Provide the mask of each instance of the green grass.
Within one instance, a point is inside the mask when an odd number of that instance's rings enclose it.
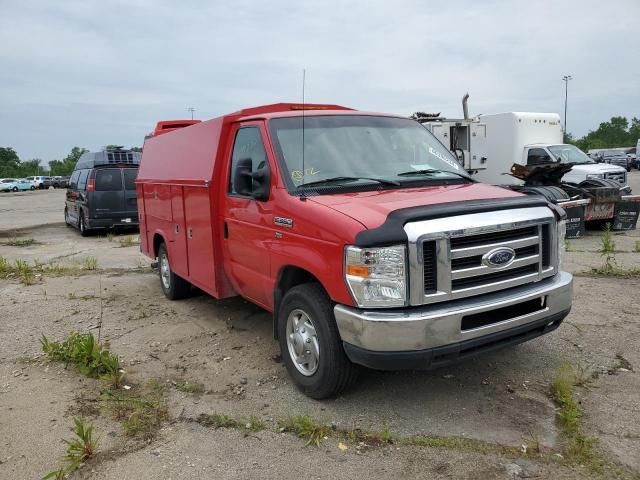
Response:
[[[251,416],[247,418],[242,417],[238,419],[234,419],[226,415],[214,414],[201,414],[197,417],[196,422],[204,426],[217,429],[219,428],[236,429],[246,433],[251,432],[257,432],[265,429],[264,423],[258,418],[254,416]]]
[[[640,241],[636,241],[635,244],[633,252],[640,253]]]
[[[16,238],[12,238],[6,242],[1,243],[6,246],[23,247],[27,247],[33,245],[37,243],[33,238],[20,239]]]
[[[280,431],[292,433],[300,438],[306,440],[305,446],[314,445],[319,447],[324,439],[332,434],[332,430],[330,426],[315,423],[308,414],[290,417],[284,421],[279,423]]]
[[[97,270],[98,264],[97,258],[93,257],[87,257],[82,260],[82,268],[86,270],[93,271]]]
[[[640,277],[640,267],[636,266],[628,268],[621,267],[617,262],[615,257],[612,253],[604,254],[604,259],[601,266],[592,268],[590,272],[592,275],[625,278],[636,278]]]
[[[108,241],[109,242],[113,242],[114,236],[115,235],[111,232],[108,232],[106,236]]]
[[[81,334],[73,331],[63,342],[51,341],[43,335],[40,340],[43,352],[47,355],[50,360],[62,362],[76,366],[81,373],[92,378],[102,378],[113,388],[120,388],[124,379],[124,372],[121,367],[119,357],[111,352],[102,344],[97,343],[92,334]]]
[[[139,245],[139,241],[138,237],[134,236],[126,236],[119,239],[119,243],[121,248],[130,247],[135,245]]]
[[[121,421],[123,430],[126,436],[146,440],[152,439],[164,423],[170,419],[169,411],[165,399],[165,388],[156,381],[150,381],[141,391],[126,390],[106,391],[102,393],[100,401],[102,408],[110,412],[114,419]]]
[[[616,245],[612,235],[611,224],[607,222],[604,228],[600,239],[601,243],[600,253],[604,254],[613,253],[615,250]]]
[[[565,458],[573,463],[585,465],[596,471],[600,471],[605,463],[596,450],[597,439],[586,435],[582,432],[580,421],[582,417],[582,409],[574,394],[575,386],[579,383],[582,376],[571,364],[565,363],[557,370],[555,378],[551,385],[550,391],[551,397],[558,407],[557,414],[557,419],[566,440]]]
[[[36,275],[47,276],[54,276],[75,275],[83,273],[86,270],[97,270],[97,259],[85,259],[84,268],[77,266],[62,266],[54,263],[50,264],[45,264],[36,259],[30,264],[26,261],[21,259],[17,259],[12,263],[4,257],[0,256],[0,278],[15,278],[25,285],[33,285],[36,281]]]
[[[197,395],[202,395],[204,392],[204,387],[203,383],[183,381],[185,382],[177,382],[175,386],[176,389],[184,393],[192,394]]]
[[[75,417],[74,422],[75,426],[74,431],[75,437],[70,440],[64,440],[67,446],[66,453],[63,459],[63,466],[56,470],[51,472],[44,476],[42,480],[55,479],[65,479],[76,470],[83,463],[94,455],[99,441],[93,437],[93,425],[81,417]]]

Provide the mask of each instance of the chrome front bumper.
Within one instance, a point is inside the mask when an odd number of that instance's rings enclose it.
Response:
[[[418,353],[453,345],[475,345],[476,350],[483,346],[480,340],[485,337],[498,339],[505,337],[504,332],[513,332],[526,341],[527,325],[541,325],[541,334],[556,327],[571,309],[572,289],[572,275],[562,271],[552,278],[499,292],[417,308],[385,310],[364,310],[339,304],[334,307],[336,322],[347,353],[357,363],[367,363],[353,358],[349,351],[388,353]],[[509,311],[506,307],[533,300],[544,297],[544,305],[534,312],[506,319],[477,328],[462,330],[462,321],[464,317],[498,310]],[[551,328],[545,329],[547,319]]]

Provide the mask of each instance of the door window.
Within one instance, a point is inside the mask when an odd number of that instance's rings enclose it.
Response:
[[[123,170],[124,174],[124,179],[125,189],[128,190],[135,190],[135,180],[137,176],[138,170],[139,169],[134,169],[128,168],[130,169],[125,169]]]
[[[95,180],[95,191],[118,191],[123,189],[122,181],[122,177],[120,169],[106,169],[102,170],[97,170]]]
[[[553,161],[549,155],[544,149],[540,148],[533,148],[529,150],[527,158],[527,165],[536,165],[553,162]]]
[[[88,176],[90,170],[81,170],[80,173],[78,180],[78,189],[81,190],[85,190]]]
[[[263,144],[259,128],[255,127],[246,127],[238,130],[235,140],[234,145],[231,162],[231,171],[229,189],[230,193],[238,195],[239,193],[235,191],[232,182],[239,160],[251,159],[251,171],[254,172],[264,167],[267,162],[266,153]]]
[[[73,189],[77,189],[77,184],[80,173],[79,169],[78,171],[74,171],[70,179],[69,184],[69,188]]]

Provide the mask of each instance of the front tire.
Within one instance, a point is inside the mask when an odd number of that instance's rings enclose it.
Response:
[[[14,192],[18,192],[18,188],[17,187],[13,187],[12,190]]]
[[[169,300],[176,300],[186,298],[190,293],[190,283],[185,280],[174,273],[171,269],[168,253],[165,245],[163,242],[158,249],[158,266],[161,286],[164,294]]]
[[[324,290],[319,284],[309,283],[294,287],[286,293],[279,308],[277,320],[278,335],[282,357],[289,374],[296,385],[305,395],[318,400],[335,396],[347,389],[357,379],[358,367],[350,362],[344,351],[335,320],[331,302]]]

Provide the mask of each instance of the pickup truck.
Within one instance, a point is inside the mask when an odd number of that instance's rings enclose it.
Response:
[[[161,288],[168,299],[186,298],[192,285],[217,298],[240,295],[273,314],[273,332],[292,380],[306,395],[318,399],[335,396],[352,384],[362,366],[380,370],[429,369],[447,365],[491,350],[523,342],[556,329],[571,309],[572,275],[561,270],[566,218],[562,209],[537,196],[528,196],[475,181],[463,170],[453,155],[419,123],[400,116],[363,112],[335,105],[274,104],[249,109],[164,132],[160,127],[146,138],[136,184],[142,253],[157,261]]]

